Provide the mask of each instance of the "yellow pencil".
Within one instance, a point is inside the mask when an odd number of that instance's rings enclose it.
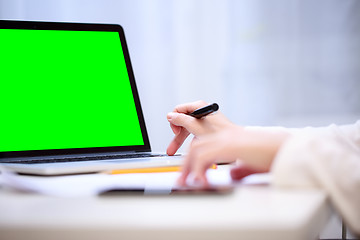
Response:
[[[171,172],[177,172],[181,171],[181,166],[169,166],[167,167],[157,167],[143,168],[125,169],[110,170],[109,174],[124,174],[143,173],[152,173]],[[209,168],[212,169],[216,169],[218,165],[214,164]]]

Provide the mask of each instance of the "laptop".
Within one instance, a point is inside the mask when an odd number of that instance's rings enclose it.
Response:
[[[65,23],[45,22],[15,21],[1,20],[0,25],[0,46],[1,50],[0,65],[0,107],[1,111],[0,124],[0,167],[20,173],[40,175],[55,175],[99,172],[117,169],[169,166],[177,166],[181,164],[181,156],[167,156],[163,154],[152,153],[130,59],[123,29],[120,25],[110,24]]]

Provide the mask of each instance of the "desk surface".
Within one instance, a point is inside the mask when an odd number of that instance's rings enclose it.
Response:
[[[233,193],[225,195],[190,195],[156,196],[122,195],[70,198],[61,198],[15,192],[0,187],[0,235],[2,240],[9,239],[135,239],[217,239],[315,239],[326,223],[330,214],[330,208],[325,194],[318,191],[281,190],[272,188],[268,186],[239,186]]]

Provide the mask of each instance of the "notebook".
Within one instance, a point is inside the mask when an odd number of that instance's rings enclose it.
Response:
[[[120,25],[108,24],[64,23],[17,21],[0,21],[0,43],[1,51],[0,64],[1,68],[0,93],[1,110],[0,125],[0,166],[21,173],[43,175],[52,175],[97,172],[116,169],[167,166],[175,166],[181,164],[181,157],[152,153],[133,72],[123,29]]]

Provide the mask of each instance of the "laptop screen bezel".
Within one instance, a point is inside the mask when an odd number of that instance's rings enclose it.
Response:
[[[140,102],[138,91],[136,86],[134,74],[127,45],[123,28],[117,24],[87,23],[54,22],[26,21],[0,20],[0,29],[19,29],[42,30],[57,30],[80,31],[96,31],[117,32],[119,35],[122,48],[133,95],[139,122],[143,139],[144,145],[128,146],[99,147],[85,148],[56,149],[40,150],[18,151],[4,152],[0,152],[0,163],[2,158],[31,157],[55,155],[83,154],[113,152],[142,152],[151,151],[151,149],[147,132],[144,118]]]

